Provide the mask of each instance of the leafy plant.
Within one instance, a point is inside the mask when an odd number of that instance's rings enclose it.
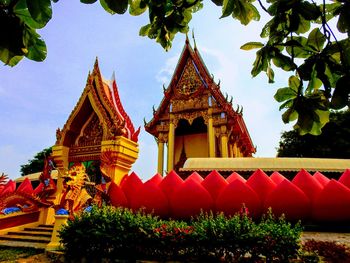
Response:
[[[108,207],[99,208],[93,207],[91,213],[85,213],[71,221],[59,232],[65,249],[66,257],[74,261],[88,260],[95,261],[118,259],[178,260],[183,261],[188,260],[213,261],[224,260],[224,262],[235,262],[245,260],[257,262],[263,258],[270,260],[284,260],[297,257],[299,247],[300,229],[299,225],[293,226],[282,219],[276,219],[270,214],[260,222],[256,223],[245,213],[238,214],[227,219],[223,214],[204,213],[188,222],[173,220],[163,220],[151,215],[147,215],[141,212],[134,213],[128,209]]]
[[[253,78],[262,72],[266,73],[269,83],[274,83],[275,67],[291,73],[287,86],[277,90],[275,99],[281,103],[280,110],[285,110],[281,119],[286,123],[296,121],[294,127],[301,134],[309,133],[315,135],[319,135],[323,126],[329,121],[329,109],[338,110],[350,105],[350,38],[350,5],[348,1],[338,0],[334,1],[282,0],[274,0],[264,3],[260,0],[211,0],[222,9],[221,19],[230,16],[244,25],[248,25],[251,21],[260,19],[260,9],[272,18],[264,26],[260,36],[266,39],[265,43],[255,41],[244,44],[241,48],[245,50],[258,49],[251,73]],[[6,30],[0,37],[0,60],[7,65],[14,66],[24,57],[37,61],[43,61],[46,56],[46,45],[36,30],[45,26],[52,17],[51,0],[0,0],[0,22]],[[188,33],[192,15],[203,7],[204,0],[164,0],[160,1],[140,0],[99,0],[100,4],[109,14],[124,14],[128,10],[131,15],[138,16],[148,11],[149,23],[140,28],[139,34],[150,38],[161,44],[167,51],[170,47],[174,38],[177,33]],[[80,0],[85,4],[93,4],[98,0]],[[336,29],[332,28],[331,24],[336,24]]]
[[[52,152],[52,148],[50,147],[48,148],[46,148],[36,154],[33,158],[34,159],[29,160],[27,164],[25,164],[21,165],[21,167],[20,171],[22,176],[27,175],[29,174],[43,171],[44,165],[44,159],[50,156]]]
[[[347,111],[333,112],[330,113],[330,122],[325,125],[322,130],[322,135],[316,136],[309,134],[303,136],[299,135],[297,131],[293,130],[284,132],[282,133],[277,152],[279,157],[307,157],[330,158],[341,158],[343,159],[350,158],[350,143],[348,139],[350,136],[350,112],[348,109]]]

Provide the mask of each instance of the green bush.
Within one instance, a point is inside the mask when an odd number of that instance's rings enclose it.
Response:
[[[228,218],[222,214],[204,213],[188,222],[175,220],[163,220],[157,217],[140,212],[134,213],[128,209],[108,207],[100,208],[94,207],[90,213],[84,213],[67,224],[60,232],[61,239],[65,249],[66,258],[74,262],[80,261],[97,262],[119,259],[133,260],[138,259],[169,260],[210,262],[258,262],[262,260],[268,262],[283,262],[291,258],[297,257],[299,248],[301,228],[298,224],[293,226],[282,218],[276,219],[270,213],[259,222],[254,222],[245,212]]]

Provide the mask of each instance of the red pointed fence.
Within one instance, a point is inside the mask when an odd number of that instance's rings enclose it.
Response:
[[[329,179],[320,172],[316,172],[313,176],[303,169],[296,174],[291,182],[281,174],[275,171],[270,177],[259,168],[246,181],[242,176],[235,172],[225,179],[219,172],[213,171],[203,179],[197,172],[192,173],[185,181],[174,171],[162,178],[158,173],[144,184],[135,173],[130,174],[122,183],[120,187],[111,184],[108,192],[110,196],[112,204],[116,206],[125,206],[136,210],[142,208],[159,216],[185,219],[199,214],[201,210],[206,211],[223,212],[227,215],[232,215],[241,211],[243,204],[248,210],[250,215],[254,218],[258,218],[270,208],[277,217],[284,214],[288,220],[298,220],[322,222],[329,222],[350,220],[350,169],[346,170],[338,181]]]
[[[201,210],[206,211],[223,212],[227,215],[232,215],[241,211],[243,203],[253,218],[257,218],[271,207],[274,214],[278,216],[284,214],[288,220],[299,220],[319,222],[342,222],[350,220],[350,169],[346,170],[338,180],[330,180],[320,172],[316,172],[313,176],[303,169],[296,174],[291,182],[281,174],[275,171],[270,177],[259,169],[251,175],[247,181],[235,171],[226,180],[219,172],[213,171],[203,179],[197,172],[192,173],[185,181],[175,172],[171,171],[167,176],[163,177],[157,174],[147,181],[143,183],[136,173],[132,173],[124,178],[120,186],[111,181],[108,189],[111,205],[126,207],[136,210],[143,209],[147,212],[156,214],[164,218],[168,217],[186,219],[199,214]],[[34,191],[30,180],[26,179],[16,188],[15,182],[11,180],[0,189],[0,199],[15,193],[24,193],[30,195],[35,195],[44,187],[40,184]]]

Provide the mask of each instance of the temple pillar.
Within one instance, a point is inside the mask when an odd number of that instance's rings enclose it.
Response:
[[[227,158],[228,156],[228,141],[227,130],[226,126],[222,125],[224,126],[221,126],[221,153],[222,157],[223,157]]]
[[[175,134],[175,126],[173,116],[174,115],[170,114],[169,127],[168,141],[168,145],[167,164],[167,171],[170,172],[174,167],[174,152]]]
[[[239,157],[238,154],[238,150],[236,141],[233,146],[233,153],[234,157],[237,157],[235,158]]]
[[[69,151],[69,147],[60,145],[56,145],[52,147],[52,152],[51,156],[52,156],[55,163],[58,171],[57,186],[57,192],[59,193],[62,191],[63,187],[63,180],[62,175],[65,175],[68,170],[69,163],[68,160]]]
[[[163,176],[164,162],[164,139],[162,134],[160,132],[158,139],[158,167],[157,172],[161,175]]]
[[[208,135],[209,153],[209,157],[215,157],[215,133],[213,123],[212,113],[212,109],[210,107],[208,110],[208,117],[209,115],[208,122]]]
[[[117,136],[115,140],[110,140],[102,141],[101,146],[101,152],[108,151],[112,152],[110,158],[112,158],[113,162],[109,169],[109,175],[114,182],[118,185],[120,184],[124,176],[128,174],[133,164],[138,157],[138,144],[135,142],[122,136]]]

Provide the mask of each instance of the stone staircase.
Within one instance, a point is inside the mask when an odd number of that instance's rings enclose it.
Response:
[[[50,242],[53,229],[53,225],[39,225],[35,227],[28,227],[18,231],[11,231],[4,235],[0,235],[0,246],[19,247],[30,247],[40,249],[45,249],[47,244]]]

